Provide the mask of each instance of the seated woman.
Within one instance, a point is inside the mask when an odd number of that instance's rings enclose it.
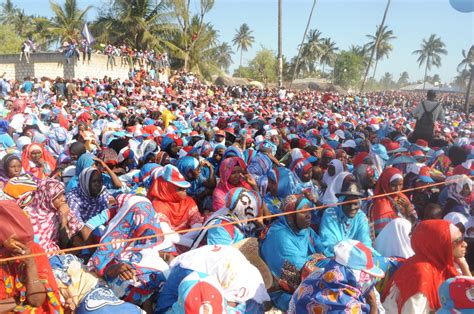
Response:
[[[172,242],[164,236],[161,228],[160,221],[149,200],[145,198],[128,194],[119,195],[118,202],[119,210],[114,218],[110,221],[106,230],[100,241],[103,245],[98,248],[89,261],[89,265],[101,276],[105,279],[108,284],[118,297],[128,302],[141,305],[157,292],[166,279],[163,272],[168,270],[168,265],[163,259],[165,255],[162,250],[173,248]],[[123,242],[111,244],[114,240],[149,236],[157,235],[150,239],[132,242]]]
[[[139,307],[133,304],[125,302],[119,299],[103,280],[98,277],[95,273],[89,270],[83,264],[81,259],[71,254],[61,254],[52,256],[49,260],[62,298],[61,300],[66,311],[70,311],[77,314],[104,314],[113,312],[118,313],[143,314],[143,312]]]
[[[264,199],[267,206],[272,215],[273,214],[280,213],[280,207],[282,202],[288,195],[296,193],[296,188],[298,183],[296,178],[292,172],[288,169],[284,167],[279,167],[269,172],[268,177],[267,193],[265,195]]]
[[[249,237],[256,237],[257,221],[245,222],[244,220],[256,218],[262,215],[262,201],[258,193],[244,188],[234,188],[227,193],[225,207],[218,211],[207,220],[204,226],[220,225],[225,223],[242,221],[241,223],[224,225],[208,229],[202,229],[194,241],[192,248],[195,248],[205,244],[212,245],[212,244],[221,245],[231,245]]]
[[[219,144],[215,146],[212,154],[211,157],[207,158],[207,159],[213,167],[215,172],[216,176],[219,176],[219,167],[222,160],[223,155],[226,147],[224,146],[226,145]]]
[[[312,266],[309,262],[315,258],[315,253],[321,252],[320,242],[317,234],[309,227],[311,222],[311,211],[304,211],[279,217],[271,224],[261,244],[260,251],[264,260],[268,265],[272,273],[278,279],[279,289],[270,294],[273,302],[278,309],[285,311],[288,309],[288,304],[292,294],[301,280],[301,274],[306,272],[305,266]],[[308,199],[301,195],[289,195],[285,199],[281,206],[281,212],[288,212],[299,211],[310,208],[312,204]]]
[[[360,242],[355,240],[343,240],[334,247],[335,258],[330,261],[323,270],[314,272],[302,281],[300,285],[293,295],[290,303],[288,313],[290,314],[303,313],[377,313],[377,303],[374,289],[375,279],[384,277],[384,271],[375,265],[370,249]]]
[[[36,190],[36,183],[30,175],[20,173],[22,172],[21,159],[16,155],[12,154],[8,154],[3,157],[1,162],[0,175],[0,199],[17,199],[23,194],[28,191],[32,190]]]
[[[44,253],[43,249],[33,241],[34,235],[33,228],[29,219],[17,204],[12,201],[0,201],[0,220],[2,223],[2,228],[0,228],[0,258],[4,258],[17,257],[17,259],[0,263],[0,313],[18,312],[27,313],[62,313],[63,309],[59,300],[59,294],[55,279],[46,255],[42,255],[34,257],[25,257],[31,254]]]
[[[60,246],[64,248],[69,246],[69,240],[79,240],[79,244],[83,241],[89,238],[91,230],[84,226],[83,220],[70,209],[65,199],[63,182],[53,179],[46,179],[38,182],[38,186],[31,203],[24,208],[30,219],[39,245],[47,252],[59,250]]]
[[[195,158],[190,156],[186,156],[178,160],[177,167],[180,172],[191,185],[186,191],[188,195],[192,197],[199,207],[201,212],[204,212],[212,210],[212,192],[216,185],[216,180],[212,166],[208,161],[204,159],[200,162]]]
[[[439,202],[444,209],[444,215],[445,215],[451,212],[457,212],[469,217],[471,212],[471,204],[467,201],[471,198],[472,190],[473,192],[472,185],[473,187],[472,181],[468,176],[464,175],[456,175],[447,178],[446,181],[451,183],[444,188],[439,197]]]
[[[335,177],[327,187],[321,199],[321,202],[326,205],[336,204],[338,202],[338,198],[336,194],[340,193],[343,186],[347,186],[347,185],[343,184],[349,182],[349,181],[354,182],[356,181],[355,177],[349,172],[344,171],[335,176]]]
[[[247,168],[243,159],[236,157],[228,157],[221,162],[219,171],[220,175],[220,180],[213,192],[213,210],[216,211],[225,206],[225,198],[227,194],[232,188],[241,187],[258,191],[258,187],[254,178],[247,173]]]
[[[22,156],[22,166],[24,171],[31,174],[38,179],[43,179],[49,176],[56,168],[56,161],[50,153],[40,144],[32,143],[26,147],[23,151]]]
[[[401,172],[396,168],[391,167],[384,169],[376,185],[375,196],[390,193],[395,193],[374,199],[372,208],[369,211],[369,215],[370,220],[374,225],[375,236],[377,236],[388,223],[395,218],[400,217],[407,219],[414,225],[418,217],[413,205],[404,193],[400,192],[403,186],[403,177]]]
[[[207,245],[181,254],[170,263],[171,271],[158,297],[157,306],[155,313],[167,313],[168,309],[179,299],[179,286],[183,279],[194,271],[216,277],[219,283],[223,288],[223,295],[237,313],[263,313],[263,303],[270,300],[266,289],[270,288],[272,284],[272,278],[269,270],[258,254],[258,241],[254,238],[249,238],[233,246]]]
[[[87,221],[105,210],[109,209],[109,198],[113,198],[103,184],[102,176],[99,170],[94,167],[90,167],[83,170],[79,176],[79,185],[66,194],[67,201],[71,211],[75,213],[75,215],[80,216],[83,221]]]
[[[333,247],[341,241],[350,239],[360,241],[367,247],[372,248],[372,241],[370,237],[369,227],[367,217],[360,209],[359,199],[362,198],[362,195],[353,181],[346,181],[342,187],[341,192],[336,194],[338,198],[338,202],[347,202],[343,204],[325,210],[321,221],[319,233],[321,237],[324,255],[330,257],[334,256]]]
[[[377,237],[374,243],[374,247],[382,256],[387,257],[401,257],[406,259],[414,255],[414,252],[411,245],[411,241],[410,236],[412,228],[411,223],[407,220],[403,218],[396,218],[386,225]]]
[[[22,171],[22,167],[21,160],[17,155],[13,154],[7,154],[2,158],[1,163],[1,167],[0,182],[4,184],[9,180],[12,178],[20,176]]]
[[[202,225],[203,219],[194,200],[186,194],[186,189],[191,186],[175,166],[171,165],[167,165],[160,171],[159,176],[154,177],[150,188],[146,197],[152,202],[154,208],[164,222],[168,223],[171,228],[176,231],[198,226]]]
[[[79,185],[79,177],[82,172],[86,169],[91,167],[95,167],[101,171],[103,184],[109,190],[117,190],[121,192],[124,185],[120,180],[113,170],[107,164],[106,160],[97,158],[90,153],[84,153],[79,158],[76,164],[75,172],[75,176],[71,178],[66,187],[66,192],[68,193]],[[110,149],[106,149],[106,151],[114,151]]]
[[[440,220],[427,220],[419,223],[413,231],[411,241],[415,255],[408,259],[395,273],[386,287],[382,296],[383,305],[388,313],[428,313],[437,311],[441,306],[438,291],[439,286],[447,279],[457,275],[454,263],[456,259],[464,257],[467,246],[459,229],[448,221]]]

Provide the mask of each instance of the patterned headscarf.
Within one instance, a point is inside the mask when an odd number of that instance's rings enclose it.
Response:
[[[178,160],[177,167],[182,175],[189,181],[190,180],[189,175],[188,177],[190,171],[195,171],[199,166],[199,161],[195,158],[190,156],[186,156]]]
[[[68,204],[72,212],[79,213],[83,220],[86,221],[108,208],[108,199],[110,194],[107,189],[103,186],[99,195],[93,198],[90,194],[90,181],[92,176],[98,169],[91,167],[86,169],[80,174],[78,186],[70,191],[67,195]]]
[[[93,167],[88,167],[90,168],[86,168],[84,171],[83,170],[79,176],[79,186],[83,193],[90,198],[92,198],[92,196],[90,192],[90,183],[93,175],[100,172],[99,170]],[[105,190],[105,186],[102,186],[102,188],[99,194],[99,195]]]
[[[227,193],[225,201],[225,207],[229,209],[229,211],[235,215],[239,220],[243,220],[251,218],[255,218],[260,216],[262,212],[262,207],[263,203],[261,198],[257,192],[240,187],[232,189]]]
[[[113,149],[109,148],[103,148],[98,154],[98,158],[102,160],[108,165],[114,166],[117,165],[118,161],[118,156],[117,152]]]

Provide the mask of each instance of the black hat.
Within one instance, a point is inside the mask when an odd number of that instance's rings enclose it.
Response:
[[[347,184],[342,186],[341,191],[340,193],[336,193],[336,197],[345,196],[349,196],[354,197],[363,198],[364,196],[359,189],[356,183],[352,181]]]

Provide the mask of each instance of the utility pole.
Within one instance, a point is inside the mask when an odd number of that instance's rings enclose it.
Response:
[[[311,21],[313,13],[317,0],[314,0],[313,3],[308,19],[307,23],[303,36],[301,43],[299,47],[298,54],[294,69],[293,75],[290,83],[289,88],[291,88],[292,84],[296,77],[297,70],[300,62],[301,53],[305,38]]]
[[[283,67],[282,46],[282,0],[278,0],[278,87],[282,87],[283,85]]]
[[[365,89],[364,88],[370,67],[379,43],[381,32],[384,26],[386,17],[391,1],[392,0],[388,0],[384,13],[383,18],[381,24],[377,30],[376,28],[376,40],[374,46],[374,47],[371,52],[371,54],[366,70],[363,80],[360,92],[361,92]]]

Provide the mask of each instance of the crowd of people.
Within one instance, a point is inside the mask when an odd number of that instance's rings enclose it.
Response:
[[[227,87],[203,83],[196,74],[181,72],[158,75],[142,67],[126,80],[103,78],[68,79],[28,78],[23,82],[2,78],[0,137],[0,312],[50,313],[266,313],[449,313],[454,309],[467,312],[474,307],[473,290],[474,195],[472,187],[474,151],[473,116],[461,111],[462,97],[453,94],[386,92],[346,95],[308,90],[260,89],[245,86]],[[149,58],[135,53],[138,64]]]
[[[124,43],[116,45],[110,43],[106,45],[103,45],[103,49],[96,50],[96,53],[106,55],[107,57],[107,69],[112,69],[118,65],[116,59],[119,58],[121,67],[138,68],[144,67],[146,71],[153,71],[162,70],[170,67],[170,61],[166,52],[160,53],[155,52],[153,49],[149,50],[134,49]],[[79,42],[78,43],[75,39],[70,42],[64,42],[61,50],[64,54],[67,63],[72,63],[79,62],[82,54],[82,63],[90,64],[93,49],[90,43],[85,39]],[[32,49],[31,46],[30,41],[25,41],[22,47],[20,58],[21,63],[23,55],[26,59],[26,62],[29,63],[29,56]]]

